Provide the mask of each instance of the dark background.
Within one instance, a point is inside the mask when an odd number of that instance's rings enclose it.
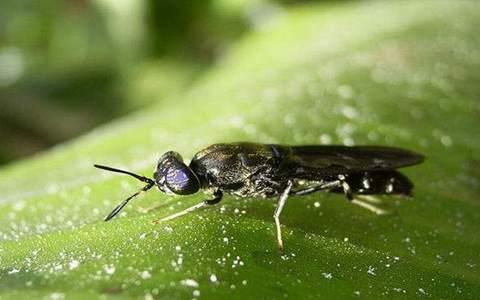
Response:
[[[247,31],[258,28],[272,16],[282,12],[285,6],[298,5],[305,1],[185,1],[181,0],[153,1],[50,0],[44,1],[28,1],[6,0],[0,3],[0,165],[24,157],[83,133],[94,127],[135,110],[160,102],[172,94],[185,89],[228,51],[230,45]]]

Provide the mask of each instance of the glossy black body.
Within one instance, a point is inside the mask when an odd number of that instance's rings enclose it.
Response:
[[[288,180],[292,180],[296,189],[305,188],[337,180],[341,177],[349,185],[353,194],[386,194],[411,195],[413,185],[407,178],[395,169],[412,165],[422,162],[424,157],[418,153],[398,148],[374,146],[323,146],[319,145],[301,146],[273,145],[249,143],[231,143],[227,144],[214,144],[198,152],[191,161],[189,167],[198,177],[201,188],[214,190],[218,189],[242,197],[269,197],[276,196],[284,190]],[[344,192],[342,187],[334,187],[331,192]]]
[[[195,193],[201,189],[213,195],[214,199],[208,199],[203,202],[209,205],[220,202],[224,192],[241,197],[272,197],[282,194],[283,205],[289,195],[304,195],[323,190],[338,193],[344,193],[349,200],[353,200],[355,194],[388,194],[410,196],[414,185],[396,169],[420,163],[425,158],[418,153],[398,148],[374,146],[323,146],[319,145],[293,146],[239,142],[240,143],[214,144],[196,153],[187,167],[179,153],[172,151],[165,152],[159,160],[152,179],[131,172],[102,165],[95,165],[95,167],[109,171],[126,174],[146,183],[144,187],[117,205],[105,220],[109,220],[116,216],[131,199],[155,186],[161,191],[171,195],[187,195]]]

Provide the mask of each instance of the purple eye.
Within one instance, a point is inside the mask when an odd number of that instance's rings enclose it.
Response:
[[[172,167],[167,170],[165,177],[165,182],[169,189],[173,192],[177,194],[184,195],[191,194],[197,192],[199,188],[199,183],[197,178],[189,168],[182,164],[178,165]]]
[[[182,158],[178,153],[170,151],[166,153],[161,157],[157,166],[157,170],[154,175],[158,186],[161,190],[168,191],[181,195],[185,195],[192,194],[198,191],[200,187],[200,183],[197,177],[189,167],[185,165]],[[166,190],[162,188],[164,186]]]
[[[189,178],[185,172],[180,169],[170,169],[167,174],[166,177],[166,182],[171,189],[176,190],[181,190],[185,188],[189,183]]]

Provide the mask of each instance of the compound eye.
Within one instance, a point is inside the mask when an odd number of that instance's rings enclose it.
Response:
[[[163,154],[158,163],[156,172],[154,174],[155,180],[160,190],[169,193],[184,195],[192,194],[198,191],[201,186],[197,177],[193,172],[183,161],[182,157],[177,152],[170,151]]]
[[[174,166],[173,166],[167,170],[165,177],[165,183],[170,190],[176,194],[182,195],[186,195],[196,193],[199,189],[199,183],[197,177],[193,173],[187,166],[183,164]]]

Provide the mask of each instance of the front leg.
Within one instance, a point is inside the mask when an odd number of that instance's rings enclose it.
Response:
[[[222,200],[223,196],[223,192],[220,190],[216,190],[213,195],[215,196],[213,197],[215,198],[211,199],[204,200],[204,203],[208,205],[213,205],[218,203]]]
[[[338,180],[316,185],[312,187],[307,188],[295,191],[291,191],[290,194],[291,195],[301,196],[306,195],[322,190],[329,190],[341,187],[347,199],[352,203],[356,205],[360,206],[373,212],[379,215],[388,213],[386,211],[367,202],[378,202],[378,200],[369,198],[365,199],[365,195],[360,195],[354,196],[351,188],[346,181],[346,177],[344,175],[340,175]],[[366,200],[367,201],[363,201],[360,197]]]
[[[158,220],[154,220],[153,223],[156,224],[166,221],[168,221],[194,211],[204,206],[209,205],[213,205],[218,203],[222,200],[223,196],[223,195],[222,191],[218,190],[217,189],[214,193],[214,198],[212,199],[203,200],[203,201],[182,211],[176,213]]]

